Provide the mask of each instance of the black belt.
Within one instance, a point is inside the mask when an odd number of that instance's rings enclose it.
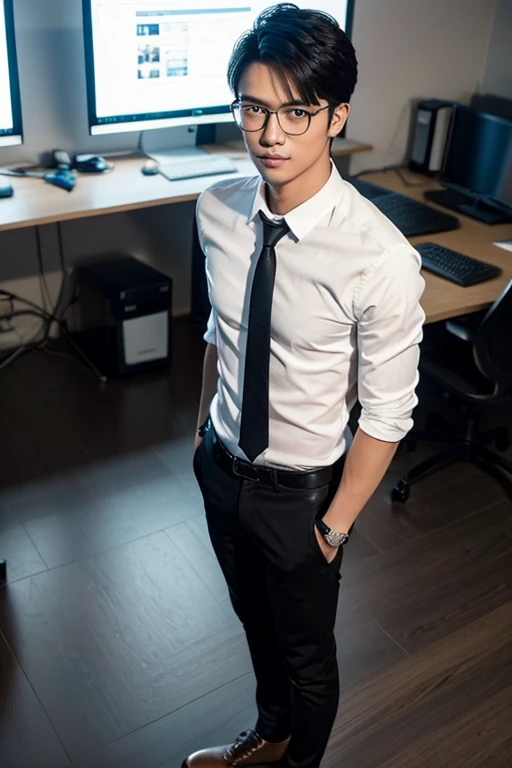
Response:
[[[222,443],[214,432],[213,437],[213,457],[217,464],[227,473],[237,477],[257,482],[277,490],[279,485],[296,489],[313,489],[330,483],[334,478],[337,464],[313,470],[301,471],[295,471],[283,470],[257,465],[234,456]]]

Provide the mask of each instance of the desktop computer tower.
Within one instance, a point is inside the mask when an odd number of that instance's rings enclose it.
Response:
[[[78,268],[77,281],[78,298],[76,303],[79,329],[72,338],[102,373],[111,377],[168,367],[171,361],[172,304],[172,279],[132,257],[116,256],[95,263],[83,265]]]
[[[454,103],[434,99],[418,102],[413,128],[412,145],[409,167],[416,172],[427,175],[434,175],[441,171]]]

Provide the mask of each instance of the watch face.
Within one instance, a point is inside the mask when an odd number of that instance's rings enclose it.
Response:
[[[338,547],[346,543],[349,539],[349,535],[346,533],[342,533],[334,531],[328,526],[320,519],[316,520],[316,525],[322,535],[326,541],[329,545],[334,547]]]
[[[327,536],[326,539],[330,545],[334,547],[338,547],[346,543],[348,539],[348,535],[344,533],[338,533],[331,530]]]

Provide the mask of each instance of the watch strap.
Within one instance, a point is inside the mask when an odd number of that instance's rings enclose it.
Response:
[[[198,427],[197,433],[199,437],[204,438],[205,435],[209,428],[210,424],[210,416],[208,416],[206,420]]]
[[[343,546],[349,539],[349,534],[335,531],[328,526],[321,518],[317,518],[314,523],[327,543],[331,546]]]

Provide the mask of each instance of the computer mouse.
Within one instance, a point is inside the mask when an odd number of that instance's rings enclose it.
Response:
[[[2,182],[0,182],[0,198],[5,198],[12,197],[14,193],[13,187],[9,184]]]
[[[141,170],[142,174],[149,176],[155,175],[159,173],[159,167],[156,161],[152,159],[148,159],[144,164]]]
[[[74,159],[74,164],[73,166],[77,171],[85,173],[100,173],[111,169],[113,165],[107,162],[103,157],[92,155],[76,155]]]

